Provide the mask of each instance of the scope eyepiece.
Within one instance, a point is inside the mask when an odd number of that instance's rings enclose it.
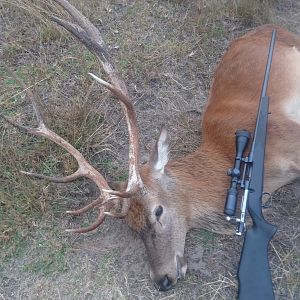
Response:
[[[225,204],[224,213],[228,216],[234,216],[236,212],[237,198],[238,193],[236,188],[230,188],[227,193],[226,203]]]

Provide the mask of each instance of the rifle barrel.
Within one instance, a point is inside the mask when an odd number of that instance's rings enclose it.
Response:
[[[264,76],[263,84],[260,98],[266,96],[270,72],[272,61],[274,47],[275,43],[276,35],[276,31],[275,28],[272,32],[272,35],[269,48],[267,63]]]

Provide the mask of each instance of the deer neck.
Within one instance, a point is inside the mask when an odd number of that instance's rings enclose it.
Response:
[[[225,154],[224,149],[217,151],[216,146],[210,147],[204,144],[193,153],[179,159],[169,162],[168,166],[168,170],[175,183],[175,191],[172,192],[177,196],[176,201],[185,212],[187,217],[187,224],[188,228],[203,228],[220,233],[229,233],[230,229],[226,221],[223,213],[227,190],[229,187],[230,179],[226,174],[227,169],[231,166],[232,162]]]

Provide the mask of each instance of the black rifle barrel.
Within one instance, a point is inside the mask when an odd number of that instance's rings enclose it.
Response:
[[[272,34],[269,49],[267,63],[265,71],[264,79],[261,94],[261,98],[265,96],[267,96],[266,95],[268,84],[270,73],[272,61],[274,48],[275,44],[276,36],[276,31],[275,28],[272,32]]]
[[[276,36],[276,30],[273,30],[269,48],[268,56],[267,61],[262,88],[260,97],[260,101],[259,105],[258,112],[253,140],[249,156],[249,158],[250,162],[253,156],[253,152],[255,147],[255,145],[258,139],[256,138],[258,133],[258,130],[262,130],[259,127],[258,129],[259,115],[261,111],[261,105],[263,105],[263,98],[267,96],[266,95],[268,84],[270,73],[274,49]],[[264,148],[265,146],[265,140],[264,142]]]

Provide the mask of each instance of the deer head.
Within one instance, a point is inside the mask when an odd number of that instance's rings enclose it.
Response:
[[[178,183],[168,172],[167,165],[169,158],[169,149],[167,131],[163,128],[152,152],[148,163],[141,168],[141,176],[144,184],[143,188],[132,197],[131,207],[126,218],[127,222],[132,229],[138,232],[143,241],[146,248],[150,266],[150,276],[159,290],[167,290],[177,283],[177,279],[184,278],[187,267],[184,257],[184,250],[185,238],[187,230],[187,224],[185,216],[184,207],[180,206],[181,201],[176,201],[178,197],[184,198],[183,195],[178,195]]]

